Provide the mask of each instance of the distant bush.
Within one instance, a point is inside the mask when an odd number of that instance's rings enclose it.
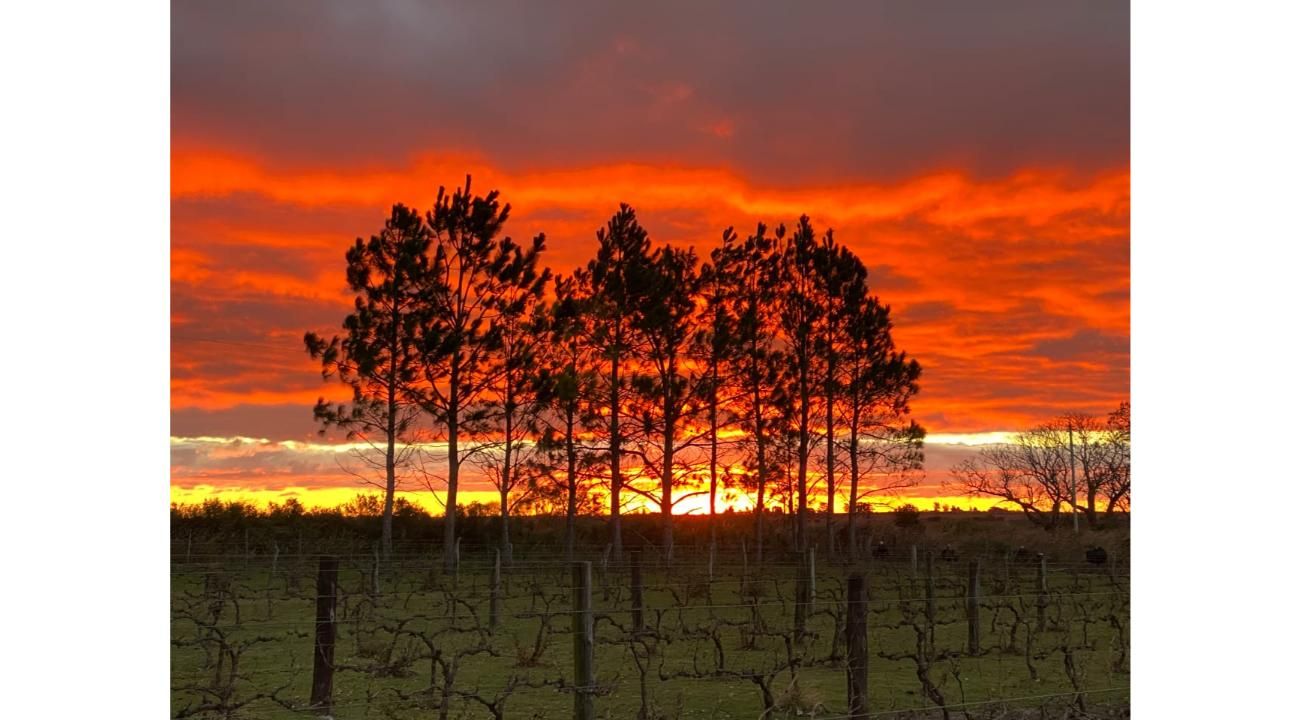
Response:
[[[920,510],[911,504],[905,504],[895,510],[893,514],[895,525],[900,528],[910,528],[918,526],[920,522]]]

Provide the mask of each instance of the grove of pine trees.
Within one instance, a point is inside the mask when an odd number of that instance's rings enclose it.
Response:
[[[608,516],[608,541],[616,558],[624,551],[621,515],[633,502],[660,514],[660,552],[672,558],[674,509],[705,494],[712,539],[722,494],[729,491],[752,498],[753,548],[761,563],[767,509],[790,508],[795,550],[813,544],[810,516],[822,500],[826,551],[834,554],[837,531],[847,521],[847,554],[857,554],[857,524],[869,497],[908,485],[922,462],[924,430],[910,418],[909,402],[919,390],[920,365],[892,342],[890,309],[871,293],[867,265],[828,230],[820,235],[806,215],[792,229],[759,225],[746,237],[729,227],[708,250],[653,243],[631,207],[623,204],[596,234],[596,255],[583,266],[562,274],[545,267],[546,237],[519,244],[503,232],[511,211],[495,191],[476,196],[467,177],[464,187],[439,193],[428,212],[396,204],[378,235],[356,241],[346,254],[346,279],[356,301],[336,337],[306,333],[304,345],[326,376],[350,387],[350,403],[318,402],[314,412],[323,433],[335,427],[362,446],[375,483],[384,489],[381,549],[391,553],[394,494],[403,483],[433,490],[445,504],[444,563],[455,565],[457,497],[469,472],[491,484],[499,500],[501,552],[510,559],[510,516],[539,496],[566,510],[565,553],[574,554],[574,517],[597,496]]]

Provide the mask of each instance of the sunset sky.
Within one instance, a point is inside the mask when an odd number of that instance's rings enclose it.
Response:
[[[547,233],[547,265],[565,273],[590,257],[598,229],[622,201],[633,205],[654,241],[709,248],[729,225],[746,234],[757,221],[791,224],[804,212],[864,258],[876,293],[893,308],[895,341],[925,368],[913,414],[931,434],[922,496],[941,495],[947,467],[970,448],[1064,412],[1107,413],[1129,395],[1129,4],[1111,1],[754,3],[513,3],[323,2],[291,1],[172,4],[172,498],[188,502],[212,496],[269,499],[295,494],[327,503],[357,491],[331,439],[318,437],[310,409],[318,396],[346,397],[324,382],[301,344],[304,331],[334,332],[350,308],[342,255],[355,238],[376,232],[394,201],[427,208],[440,185],[455,186],[470,172],[479,191],[497,188],[514,209],[506,231],[517,239]]]

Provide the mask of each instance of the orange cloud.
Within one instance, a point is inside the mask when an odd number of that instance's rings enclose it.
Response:
[[[587,167],[509,171],[490,166],[468,153],[424,153],[402,167],[315,167],[290,165],[219,150],[180,146],[173,150],[173,417],[197,429],[205,422],[271,424],[257,419],[260,407],[294,419],[281,436],[296,439],[313,433],[309,408],[318,396],[345,399],[337,384],[324,383],[300,345],[303,331],[336,329],[351,300],[344,290],[342,254],[354,238],[375,232],[393,201],[427,207],[439,183],[454,185],[471,169],[477,189],[498,188],[515,210],[508,230],[518,238],[546,231],[550,265],[563,273],[586,260],[594,247],[594,233],[621,200],[635,204],[654,241],[708,248],[727,225],[747,233],[757,221],[792,223],[803,212],[861,255],[871,269],[875,290],[894,309],[896,342],[923,364],[922,393],[913,405],[917,420],[933,431],[1016,430],[1065,411],[1104,412],[1128,396],[1128,172],[1122,169],[1084,177],[1048,168],[1026,168],[1000,179],[978,179],[956,171],[932,172],[894,183],[842,183],[811,187],[754,183],[724,168],[612,163]],[[248,476],[194,475],[183,464],[173,468],[174,481],[246,485]]]

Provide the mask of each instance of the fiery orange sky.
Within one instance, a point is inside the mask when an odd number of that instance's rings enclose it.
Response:
[[[349,308],[342,255],[353,239],[378,230],[393,201],[427,207],[440,184],[453,186],[472,172],[476,189],[498,188],[514,210],[507,232],[519,239],[546,232],[548,265],[566,272],[590,257],[595,231],[623,201],[635,206],[653,241],[695,246],[704,253],[728,225],[747,233],[758,220],[789,225],[803,212],[865,259],[875,292],[894,308],[895,340],[924,366],[915,416],[933,434],[921,496],[932,496],[971,434],[1014,431],[1066,411],[1107,413],[1129,393],[1128,7],[1121,2],[745,3],[740,11],[691,4],[492,3],[488,4],[187,2],[172,7],[172,499],[188,501],[231,493],[268,500],[297,492],[325,503],[356,488],[330,439],[316,436],[310,407],[319,395],[337,396],[301,348],[304,330],[334,331]]]

